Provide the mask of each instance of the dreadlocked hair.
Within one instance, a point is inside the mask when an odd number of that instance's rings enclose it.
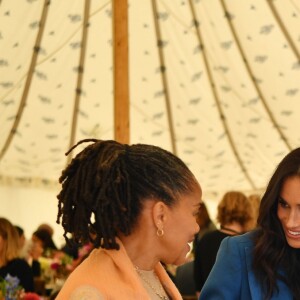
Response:
[[[188,193],[195,188],[197,182],[194,176],[182,160],[171,153],[156,146],[141,144],[130,145],[122,144],[112,140],[105,141],[93,139],[87,139],[79,142],[66,153],[67,155],[80,144],[86,142],[93,142],[73,158],[71,162],[62,173],[59,182],[63,185],[58,197],[58,209],[57,224],[61,223],[64,229],[64,236],[67,243],[73,242],[81,244],[89,240],[96,248],[101,247],[107,249],[120,249],[116,239],[119,233],[129,235],[136,223],[141,211],[144,199],[158,199],[169,206],[174,205],[180,194]],[[67,235],[72,234],[72,241]]]

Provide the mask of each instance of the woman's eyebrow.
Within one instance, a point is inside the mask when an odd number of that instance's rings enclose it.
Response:
[[[288,204],[288,202],[281,196],[279,196],[278,199],[279,202],[286,204]]]

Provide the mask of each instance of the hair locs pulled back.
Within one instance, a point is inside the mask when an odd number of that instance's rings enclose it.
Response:
[[[63,185],[58,197],[58,210],[57,223],[61,223],[64,229],[64,236],[67,242],[71,242],[68,233],[76,243],[80,244],[91,241],[95,247],[102,247],[108,249],[120,249],[115,237],[119,234],[129,235],[136,223],[143,206],[143,199],[156,198],[170,206],[174,204],[178,195],[184,193],[188,193],[194,188],[197,181],[186,165],[177,157],[171,153],[158,147],[144,144],[128,145],[111,140],[105,141],[93,139],[87,139],[79,142],[68,151],[66,155],[80,144],[87,142],[93,142],[75,156],[63,172],[58,181]]]

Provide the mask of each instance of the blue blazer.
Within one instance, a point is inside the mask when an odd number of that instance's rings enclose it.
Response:
[[[204,285],[200,295],[200,300],[253,300],[262,300],[264,294],[259,283],[254,275],[252,267],[252,262],[253,238],[254,232],[250,232],[243,235],[225,238],[220,245],[215,264],[207,280]],[[277,282],[279,293],[275,292],[271,299],[274,300],[292,300],[293,298],[291,293],[286,284],[281,281]]]

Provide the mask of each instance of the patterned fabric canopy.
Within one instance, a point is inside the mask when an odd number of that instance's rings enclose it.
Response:
[[[141,143],[158,145],[175,153],[187,163],[201,183],[205,197],[215,197],[230,189],[241,190],[248,193],[262,191],[277,164],[285,154],[300,144],[300,0],[130,0],[128,13],[129,25],[130,101],[130,144]],[[85,138],[114,139],[112,19],[112,3],[106,0],[1,0],[0,8],[0,184],[52,187],[56,185],[59,176],[67,161],[64,154],[69,148],[71,133],[75,132],[75,141]],[[88,27],[83,26],[85,11],[89,17]]]

